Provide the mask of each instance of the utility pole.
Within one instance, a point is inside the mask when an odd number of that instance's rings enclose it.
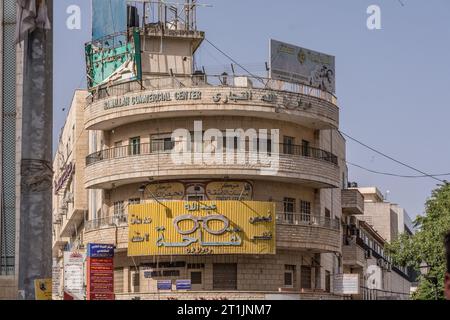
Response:
[[[37,22],[39,10],[46,4],[50,26],[53,20],[53,0],[28,0],[26,6],[35,1],[37,27],[30,29],[24,41],[23,102],[21,148],[22,152],[21,163],[20,221],[19,232],[19,299],[35,300],[34,285],[34,280],[52,278],[52,174],[52,140],[53,112],[52,89],[53,58],[52,54],[53,46],[53,28],[48,29]]]

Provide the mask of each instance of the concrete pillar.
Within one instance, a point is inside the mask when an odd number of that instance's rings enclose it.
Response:
[[[19,299],[34,300],[34,279],[52,278],[52,138],[53,115],[52,86],[53,61],[52,56],[53,31],[37,28],[27,36],[24,47],[24,66],[23,115],[21,177],[20,239],[19,240]],[[52,21],[53,1],[47,0],[48,10],[50,21]]]

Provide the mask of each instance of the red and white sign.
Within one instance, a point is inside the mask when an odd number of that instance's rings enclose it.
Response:
[[[115,300],[114,289],[114,271],[113,258],[94,258],[88,257],[87,264],[87,300]]]

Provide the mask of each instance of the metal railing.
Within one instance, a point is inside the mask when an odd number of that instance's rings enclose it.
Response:
[[[339,221],[330,218],[301,213],[279,212],[276,215],[276,220],[277,224],[292,225],[299,225],[316,226],[323,227],[336,230],[340,229]],[[128,226],[128,217],[127,213],[122,215],[114,215],[97,219],[86,221],[85,226],[85,231],[97,230],[98,229],[111,227]]]
[[[290,225],[300,225],[317,226],[336,230],[340,230],[340,222],[337,220],[325,217],[308,214],[301,213],[281,212],[277,212],[276,217],[277,223],[281,224]]]
[[[89,166],[102,161],[112,159],[136,156],[153,154],[170,153],[175,147],[176,143],[172,141],[167,141],[165,142],[157,142],[137,144],[133,144],[125,146],[111,148],[98,151],[87,156],[86,161],[86,165]],[[328,162],[336,165],[338,164],[338,160],[337,156],[327,151],[320,149],[302,145],[284,144],[279,144],[279,154],[298,156],[316,159]],[[272,153],[270,143],[267,144],[268,149],[268,153]],[[249,148],[245,147],[246,153],[250,154]],[[225,153],[227,148],[223,147]]]
[[[114,85],[93,91],[91,96],[88,99],[93,102],[110,97],[124,95],[128,93],[149,90],[154,90],[175,89],[219,87],[224,88],[234,88],[263,89],[301,94],[321,99],[331,103],[337,106],[337,100],[336,96],[329,92],[307,85],[298,83],[279,80],[274,80],[266,77],[262,77],[245,75],[214,75],[196,74],[188,76],[165,76],[142,80],[141,83],[137,81]]]
[[[113,227],[126,226],[128,225],[128,215],[124,214],[120,215],[114,215],[100,218],[88,221],[85,222],[85,231],[95,230],[103,228]]]

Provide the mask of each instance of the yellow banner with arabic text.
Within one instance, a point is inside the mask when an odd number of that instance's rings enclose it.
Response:
[[[227,254],[275,254],[276,249],[275,236],[275,204],[271,202],[243,201],[206,201],[196,202],[175,201],[169,202],[150,203],[128,206],[129,233],[128,256],[166,255],[204,255]]]

